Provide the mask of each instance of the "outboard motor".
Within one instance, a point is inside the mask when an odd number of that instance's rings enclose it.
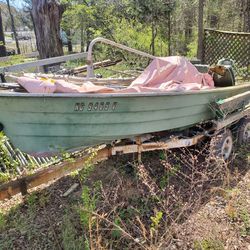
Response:
[[[219,60],[217,64],[219,66],[225,67],[224,68],[225,71],[223,75],[215,74],[214,73],[213,77],[215,84],[216,87],[221,87],[234,86],[235,84],[235,74],[233,69],[234,61],[230,59],[226,59],[224,58],[220,60]]]

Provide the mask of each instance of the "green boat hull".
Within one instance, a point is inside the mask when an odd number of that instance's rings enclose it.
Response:
[[[209,103],[224,98],[222,99],[250,90],[250,84],[246,84],[239,86],[207,90],[178,93],[121,94],[117,95],[111,94],[70,94],[50,94],[46,95],[21,93],[7,93],[0,92],[0,123],[3,125],[5,134],[9,137],[14,146],[27,153],[35,155],[39,155],[54,154],[65,150],[69,150],[96,145],[102,143],[107,143],[117,139],[130,138],[142,134],[168,130],[172,130],[184,128],[213,118],[213,114],[209,107]]]

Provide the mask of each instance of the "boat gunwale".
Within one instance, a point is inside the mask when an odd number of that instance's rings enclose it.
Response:
[[[218,93],[226,91],[243,89],[249,87],[250,89],[250,82],[248,82],[248,83],[236,85],[235,86],[215,88],[209,89],[196,90],[184,91],[160,92],[147,92],[119,93],[45,93],[47,94],[41,93],[32,93],[10,92],[12,91],[6,92],[1,92],[1,89],[0,92],[0,97],[25,97],[32,98],[36,97],[41,98],[92,98],[110,98],[121,97],[125,98],[130,97],[147,97],[170,96],[180,96],[184,95],[203,94]]]

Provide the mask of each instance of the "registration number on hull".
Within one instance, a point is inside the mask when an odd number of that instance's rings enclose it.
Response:
[[[116,102],[90,102],[88,103],[82,102],[78,103],[75,103],[74,111],[78,112],[83,111],[90,111],[88,112],[95,111],[115,111],[117,107],[118,103]]]

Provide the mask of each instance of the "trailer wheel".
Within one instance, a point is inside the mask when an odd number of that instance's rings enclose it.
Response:
[[[246,144],[250,142],[250,118],[245,118],[247,119],[243,119],[240,123],[237,131],[237,141],[239,146],[243,144]]]
[[[211,155],[217,158],[220,158],[224,160],[228,160],[230,157],[233,150],[233,139],[232,132],[228,129],[225,130],[227,131],[220,133],[212,138],[210,144],[210,149]]]

